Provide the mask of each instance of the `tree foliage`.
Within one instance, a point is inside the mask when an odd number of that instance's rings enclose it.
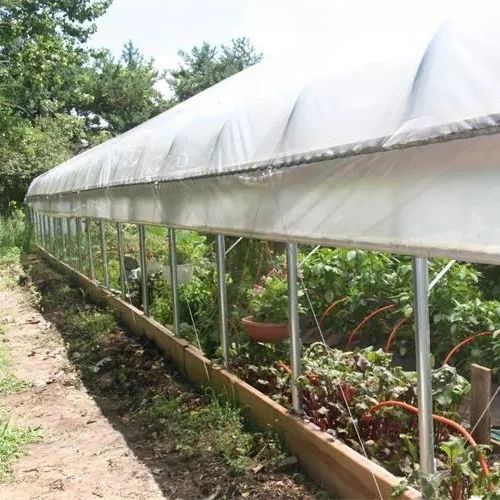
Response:
[[[121,58],[116,61],[107,50],[91,51],[84,44],[95,29],[94,21],[109,7],[110,0],[4,0],[0,7],[0,163],[2,170],[0,181],[0,199],[22,201],[29,183],[36,176],[86,148],[90,147],[113,135],[123,132],[166,109],[167,103],[155,88],[155,83],[164,76],[154,69],[154,60],[146,61],[130,41],[126,44]]]
[[[174,94],[175,102],[181,102],[214,85],[224,79],[262,60],[262,54],[257,52],[247,37],[241,38],[233,39],[230,45],[217,47],[205,42],[200,47],[196,46],[192,48],[190,52],[181,51],[177,52],[181,58],[181,63],[179,68],[170,71],[169,84]]]
[[[114,134],[121,133],[149,119],[167,108],[168,104],[166,100],[154,85],[165,76],[154,68],[154,59],[146,61],[132,42],[128,41],[124,46],[121,58],[117,60],[106,50],[94,55],[94,62],[88,70],[87,88],[89,93],[92,97],[89,103],[81,110],[85,112],[89,124],[102,128],[104,119],[104,127]]]
[[[102,15],[112,0],[45,0],[41,2],[37,0],[4,0],[0,9],[0,111],[6,114],[18,114],[32,122],[41,116],[68,111],[81,102],[85,102],[90,97],[81,92],[81,80],[84,75],[80,70],[87,57],[86,51],[83,44],[95,30],[94,20]]]

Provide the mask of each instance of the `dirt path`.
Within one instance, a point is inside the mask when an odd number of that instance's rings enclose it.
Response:
[[[293,457],[287,457],[274,442],[263,435],[245,432],[232,418],[235,414],[224,415],[224,407],[215,406],[215,417],[223,420],[201,420],[209,415],[210,399],[184,381],[153,344],[122,329],[108,312],[86,302],[82,291],[47,266],[34,260],[30,265],[30,273],[42,313],[33,304],[33,292],[28,288],[0,289],[0,323],[5,331],[14,373],[27,383],[27,388],[3,399],[0,404],[18,426],[43,428],[43,438],[28,447],[28,454],[15,461],[11,480],[0,485],[0,499],[117,499],[126,498],[187,500],[204,499],[208,500],[245,498],[260,499],[306,500],[332,498],[305,477]],[[220,439],[225,439],[223,447],[238,448],[240,441],[246,446],[251,439],[258,447],[257,461],[239,472],[221,454]],[[220,434],[229,421],[229,436]]]
[[[115,429],[102,413],[94,400],[83,387],[67,359],[62,339],[55,329],[30,305],[27,294],[20,289],[0,290],[0,319],[6,332],[13,368],[16,375],[30,385],[29,389],[8,396],[3,402],[4,407],[18,425],[43,427],[43,437],[39,442],[30,446],[28,454],[15,462],[12,483],[0,485],[0,497],[4,499],[57,498],[85,499],[90,498],[164,498],[152,472],[133,455],[121,433]]]

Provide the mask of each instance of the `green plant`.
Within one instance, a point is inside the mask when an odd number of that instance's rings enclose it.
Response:
[[[255,321],[271,323],[284,323],[288,321],[289,315],[288,287],[286,269],[284,266],[272,268],[266,275],[262,277],[260,281],[247,291],[248,305],[248,313],[252,316]],[[300,300],[303,296],[303,291],[299,288],[299,302],[298,306],[300,315],[306,311]]]
[[[28,251],[31,243],[31,226],[28,222],[25,213],[14,201],[9,204],[9,215],[0,215],[0,264],[7,266],[19,262],[22,253]]]
[[[39,428],[18,428],[14,426],[7,420],[0,417],[0,481],[5,479],[9,472],[12,461],[21,453],[25,445],[37,440],[41,437],[43,431]]]
[[[447,498],[451,500],[495,500],[500,498],[500,462],[494,462],[490,465],[488,476],[477,468],[479,456],[488,457],[491,453],[491,447],[480,445],[474,447],[467,443],[462,436],[450,435],[447,439],[441,442],[437,449],[437,473],[431,480],[428,486],[432,491],[433,496],[437,498]],[[419,468],[414,466],[407,469],[407,477],[394,489],[391,498],[398,498],[409,485],[419,488],[422,482]]]

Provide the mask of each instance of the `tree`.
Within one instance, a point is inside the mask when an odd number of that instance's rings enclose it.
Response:
[[[9,114],[16,113],[33,122],[38,117],[68,111],[89,97],[80,92],[80,80],[85,75],[79,70],[87,59],[87,53],[83,45],[95,30],[94,20],[102,14],[110,4],[112,0],[43,0],[3,0],[0,12],[0,113]]]
[[[167,109],[168,103],[162,95],[155,87],[156,83],[165,77],[155,69],[153,59],[146,61],[130,40],[124,46],[121,58],[116,61],[108,50],[94,56],[94,64],[89,69],[87,93],[93,97],[88,104],[82,107],[82,111],[91,125],[100,127],[106,121],[104,127],[114,134],[122,133]]]
[[[18,202],[22,202],[28,187],[33,178],[87,148],[95,145],[107,139],[110,135],[102,131],[99,135],[94,132],[90,133],[83,120],[69,114],[57,114],[50,117],[38,117],[33,124],[25,120],[16,119],[11,121],[10,127],[0,143],[0,164],[2,168],[2,175],[0,179],[0,199]]]
[[[232,39],[231,45],[217,47],[205,42],[199,47],[195,46],[190,52],[180,51],[178,53],[182,60],[180,68],[171,70],[168,82],[174,94],[175,102],[181,102],[212,86],[224,79],[262,60],[262,54],[258,53],[247,38]]]
[[[86,130],[84,121],[73,111],[91,98],[85,94],[83,84],[88,75],[81,69],[88,60],[88,53],[83,44],[95,29],[93,22],[110,5],[110,0],[3,0],[0,7],[0,164],[3,172],[0,181],[0,197],[21,202],[28,185],[34,177],[73,155],[87,145],[100,139],[100,135]]]

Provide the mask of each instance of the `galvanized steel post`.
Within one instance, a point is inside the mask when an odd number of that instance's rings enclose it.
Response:
[[[121,296],[124,301],[126,298],[126,290],[127,286],[126,277],[126,273],[124,260],[123,241],[123,231],[121,223],[117,223],[116,228],[117,226],[117,237],[118,253],[120,268],[120,278]]]
[[[52,254],[57,257],[58,255],[58,242],[57,237],[56,218],[51,216],[50,220],[52,239],[52,243],[53,241],[52,248]]]
[[[301,376],[301,346],[298,305],[298,275],[297,252],[297,243],[287,243],[286,248],[287,275],[289,304],[289,329],[291,353],[291,361],[292,379],[291,384],[293,410],[299,414],[302,409],[299,391],[296,382],[297,378]]]
[[[416,348],[417,380],[417,389],[419,413],[419,430],[420,466],[423,484],[422,490],[425,498],[433,498],[432,476],[436,473],[436,468],[434,456],[434,441],[432,407],[432,386],[430,358],[430,332],[428,302],[429,281],[428,276],[428,263],[426,258],[413,257],[413,276]]]
[[[147,315],[149,315],[148,290],[147,260],[146,257],[146,242],[145,229],[144,225],[140,224],[138,225],[139,245],[141,276],[142,301],[143,307],[143,312]]]
[[[38,245],[39,243],[39,239],[37,231],[36,216],[36,215],[33,208],[29,206],[30,222],[32,230],[32,234],[34,234],[35,240],[35,244]]]
[[[61,246],[61,259],[65,259],[67,255],[66,243],[65,242],[63,226],[63,220],[62,218],[58,218],[58,223],[60,236]]]
[[[42,223],[44,236],[43,237],[43,241],[44,245],[43,246],[44,250],[48,251],[48,232],[46,220],[46,216],[44,215],[42,215]]]
[[[88,247],[89,267],[89,276],[91,280],[95,280],[95,274],[93,258],[93,249],[91,231],[91,219],[87,218],[85,220]]]
[[[68,252],[68,261],[72,266],[73,254],[72,248],[71,227],[71,218],[67,218],[66,220],[67,228]]]
[[[38,246],[43,248],[44,244],[43,243],[43,230],[41,220],[41,215],[38,211],[36,214],[37,221],[38,239]]]
[[[105,288],[109,288],[108,262],[107,259],[107,251],[105,233],[104,221],[101,219],[99,222],[100,237],[101,255],[102,259],[103,275],[103,284]]]
[[[225,244],[224,235],[218,234],[216,242],[217,259],[218,281],[219,314],[222,353],[224,362],[224,366],[227,370],[229,367],[229,345],[228,322],[228,314],[227,295],[225,275],[226,274],[225,263]]]
[[[82,222],[80,217],[76,217],[78,218],[75,218],[76,232],[76,243],[77,247],[76,251],[77,261],[77,266],[78,272],[82,270],[81,246],[81,230],[82,230],[81,226]]]
[[[168,231],[169,251],[170,261],[170,273],[172,293],[173,315],[173,320],[174,334],[178,336],[180,335],[180,309],[178,289],[177,262],[175,229],[169,228]]]
[[[49,243],[48,249],[51,254],[55,253],[54,252],[54,246],[53,229],[51,221],[51,217],[47,216],[48,237]]]

